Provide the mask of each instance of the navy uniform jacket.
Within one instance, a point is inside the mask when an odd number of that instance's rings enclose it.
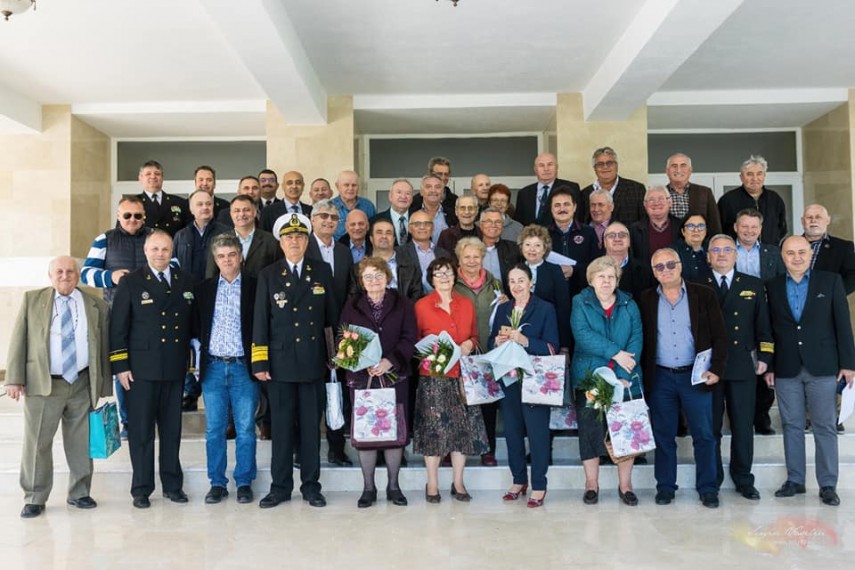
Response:
[[[196,305],[194,324],[194,337],[200,339],[201,349],[201,358],[199,364],[200,376],[204,381],[204,376],[212,329],[218,287],[220,276],[218,275],[200,283],[195,287]],[[240,276],[241,282],[240,302],[241,340],[243,345],[245,365],[250,369],[250,362],[253,328],[253,319],[257,281],[252,275],[242,272]],[[221,356],[228,357],[237,355],[226,354]]]
[[[727,294],[722,298],[720,285],[712,273],[707,279],[706,284],[717,293],[725,321],[728,337],[727,365],[722,380],[731,381],[757,381],[752,356],[752,350],[759,360],[771,366],[774,351],[774,347],[765,290],[760,279],[735,271]]]
[[[193,280],[191,274],[171,267],[171,289],[167,290],[147,265],[126,275],[119,283],[113,302],[110,327],[110,359],[114,375],[130,370],[135,381],[183,381],[188,369],[194,305]]]
[[[798,376],[803,365],[812,376],[836,376],[840,369],[855,369],[855,353],[848,306],[840,276],[829,272],[813,270],[810,274],[807,296],[800,321],[796,322],[790,309],[786,291],[786,275],[779,276],[766,283],[775,344],[774,372],[776,376],[788,378]]]
[[[152,228],[160,229],[167,232],[170,236],[174,236],[176,232],[194,221],[186,199],[161,191],[161,200],[160,204],[150,199],[144,191],[136,196],[143,201],[145,216],[145,225]]]
[[[337,326],[339,318],[340,303],[335,297],[332,273],[328,265],[321,260],[305,257],[299,279],[292,275],[286,260],[281,260],[266,268],[259,274],[253,321],[253,342],[251,350],[252,373],[268,371],[271,375],[272,381],[289,383],[322,381],[327,375],[329,358],[326,347],[324,328]]]

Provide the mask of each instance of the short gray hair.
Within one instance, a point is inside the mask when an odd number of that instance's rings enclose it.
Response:
[[[460,239],[455,246],[455,254],[458,259],[462,258],[464,249],[468,247],[475,247],[479,252],[483,260],[486,254],[486,245],[479,239],[473,236],[469,236]]]
[[[317,202],[313,205],[312,210],[311,216],[315,217],[319,210],[329,211],[333,211],[338,212],[338,208],[329,199],[325,199]]]
[[[768,164],[765,158],[760,155],[751,155],[748,159],[743,162],[740,168],[740,173],[744,172],[748,167],[758,165],[756,166],[760,166],[763,172],[767,172],[768,168]]]
[[[732,244],[735,249],[736,245],[736,241],[730,236],[726,234],[721,233],[713,236],[709,239],[708,244],[712,244],[715,240],[723,239],[728,241]]]
[[[692,160],[689,156],[682,152],[678,152],[671,155],[666,159],[666,169],[667,169],[672,159],[676,157],[684,157],[687,161],[690,168],[692,167]]]
[[[620,280],[622,271],[617,262],[611,257],[606,255],[597,258],[590,262],[586,270],[586,280],[590,286],[595,275],[608,269],[613,269],[616,279],[616,287],[617,289],[617,284]]]
[[[614,200],[612,195],[610,191],[600,188],[592,191],[590,195],[589,194],[589,199],[595,196],[601,196],[605,197],[608,204],[613,204]]]
[[[242,246],[238,237],[232,233],[227,232],[225,233],[217,234],[211,239],[210,251],[212,255],[220,248],[235,248],[242,256]]]
[[[647,202],[651,194],[656,193],[664,193],[669,200],[671,198],[670,194],[668,190],[665,186],[659,185],[651,186],[646,190],[644,197],[644,202]]]
[[[484,215],[488,213],[497,213],[503,217],[504,220],[504,215],[501,211],[496,208],[491,207],[487,207],[481,211],[479,218],[479,221],[483,219]]]
[[[608,146],[604,146],[595,150],[592,156],[592,167],[595,165],[598,158],[603,155],[607,155],[612,157],[615,162],[619,162],[617,153],[613,148]]]

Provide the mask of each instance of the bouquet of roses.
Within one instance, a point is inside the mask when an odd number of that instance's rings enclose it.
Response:
[[[420,361],[419,374],[423,376],[436,377],[442,377],[460,360],[461,354],[460,348],[446,331],[442,331],[439,335],[428,335],[416,343],[417,355]]]
[[[598,418],[602,421],[604,415],[613,403],[614,393],[614,385],[607,379],[610,374],[614,378],[614,372],[607,367],[601,367],[592,372],[589,371],[578,387],[584,392],[586,400],[586,407],[597,410],[598,414]]]
[[[382,357],[382,349],[378,335],[369,329],[359,326],[346,324],[340,328],[340,338],[333,361],[336,366],[350,371],[357,372],[373,366],[379,363]]]

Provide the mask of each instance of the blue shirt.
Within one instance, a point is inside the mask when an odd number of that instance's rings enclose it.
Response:
[[[804,308],[808,292],[809,285],[810,271],[806,271],[800,282],[796,282],[787,272],[786,277],[786,291],[788,303],[795,320],[799,322]]]
[[[737,241],[736,249],[737,253],[736,270],[743,273],[759,278],[761,273],[760,262],[760,246],[759,241],[755,242],[751,249],[746,249]]]
[[[337,208],[339,217],[338,225],[334,234],[334,240],[339,240],[346,232],[346,217],[352,210],[346,206],[339,195],[329,201]],[[373,203],[365,198],[357,196],[355,208],[364,212],[369,220],[374,217],[376,213],[376,209]]]
[[[354,264],[358,263],[365,257],[366,249],[366,241],[363,241],[362,246],[355,246],[352,241],[350,244],[350,250]]]
[[[433,288],[428,278],[427,271],[428,266],[435,258],[435,246],[431,242],[429,249],[423,250],[418,244],[414,243],[415,250],[419,261],[422,277],[422,282],[424,290],[426,294],[432,292]]]
[[[681,286],[680,295],[676,303],[672,305],[662,292],[661,286],[656,288],[659,295],[658,314],[657,347],[656,361],[657,365],[674,368],[692,365],[696,355],[691,326],[690,314],[685,282]]]
[[[231,284],[221,275],[218,280],[217,290],[208,353],[214,356],[227,357],[244,356],[240,315],[241,305],[241,278],[239,274]]]

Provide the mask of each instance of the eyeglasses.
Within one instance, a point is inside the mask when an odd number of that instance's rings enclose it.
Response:
[[[373,274],[364,274],[362,277],[363,281],[367,282],[380,281],[386,278],[385,274],[381,273],[375,273]]]
[[[659,204],[664,203],[670,200],[670,197],[658,197],[656,198],[650,198],[645,200],[646,203],[651,204]]]
[[[314,212],[313,217],[318,217],[323,220],[331,219],[333,221],[339,221],[340,217],[336,214],[332,214],[324,212],[318,212],[320,213],[315,213]]]
[[[410,226],[413,227],[418,228],[429,227],[433,225],[433,221],[415,221],[410,223]]]
[[[672,260],[667,262],[663,263],[652,265],[652,268],[657,272],[661,272],[666,269],[671,270],[675,269],[681,262]]]
[[[597,169],[610,168],[614,167],[617,163],[617,162],[613,160],[609,160],[607,161],[603,161],[597,162],[594,164],[594,168]]]
[[[628,232],[618,231],[620,232],[611,232],[604,234],[604,237],[608,239],[624,239],[628,237],[629,236]]]
[[[136,220],[140,220],[144,219],[144,214],[140,213],[134,213],[126,212],[121,215],[124,220],[128,220],[132,218],[132,217]]]
[[[443,271],[436,271],[433,273],[433,277],[436,278],[450,278],[454,276],[453,272],[449,270],[445,270]]]
[[[457,209],[461,211],[466,212],[476,211],[478,210],[477,206],[458,206]]]
[[[692,224],[694,223],[690,223],[683,226],[687,229],[691,231],[698,231],[705,230],[706,228],[706,224],[704,223]]]
[[[268,182],[277,182],[277,178],[273,177],[260,177],[259,180],[261,183]]]
[[[729,253],[736,252],[736,248],[735,248],[731,246],[725,246],[723,247],[716,247],[710,248],[710,252],[715,254],[722,253]]]
[[[490,219],[484,220],[482,219],[480,223],[482,224],[480,225],[499,225],[503,224],[503,220],[494,220]]]

